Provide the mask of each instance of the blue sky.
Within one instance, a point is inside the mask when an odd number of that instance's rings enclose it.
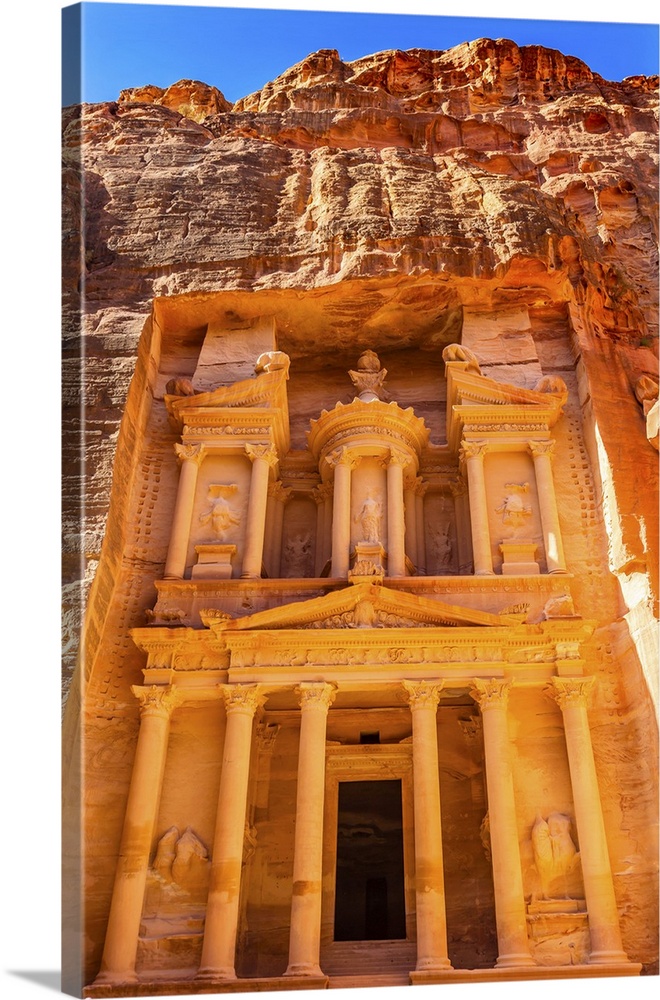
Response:
[[[68,51],[66,31],[63,71],[63,104],[77,103],[81,84],[83,100],[91,102],[115,100],[122,88],[153,84],[164,87],[182,78],[193,78],[217,86],[231,102],[254,91],[318,48],[336,48],[346,62],[383,49],[420,47],[445,49],[466,40],[485,36],[511,38],[519,44],[539,43],[581,58],[594,70],[609,80],[619,80],[628,75],[658,73],[658,26],[652,24],[446,16],[381,12],[368,13],[332,10],[277,10],[204,6],[181,6],[115,3],[83,3],[82,8],[82,70],[79,84],[75,55],[75,40]],[[433,10],[448,9],[438,3],[423,5]],[[460,9],[472,10],[469,2]]]

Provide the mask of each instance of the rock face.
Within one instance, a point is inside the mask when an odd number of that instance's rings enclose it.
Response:
[[[81,597],[88,599],[84,662],[79,673],[97,706],[98,757],[112,776],[117,800],[104,832],[106,859],[97,854],[87,875],[103,884],[90,907],[86,982],[98,967],[130,769],[130,749],[137,723],[128,687],[140,681],[140,662],[126,637],[155,603],[152,585],[130,583],[121,560],[162,572],[166,546],[150,549],[147,526],[134,533],[128,512],[150,511],[160,495],[175,496],[177,471],[158,466],[170,432],[165,419],[156,427],[150,404],[161,403],[171,379],[201,389],[200,351],[208,351],[225,385],[238,380],[255,344],[275,346],[291,359],[288,393],[293,463],[321,406],[354,398],[345,373],[363,350],[376,349],[388,372],[387,391],[425,420],[438,456],[446,443],[442,349],[455,343],[477,356],[483,376],[524,390],[553,391],[560,377],[569,395],[557,431],[560,452],[555,468],[564,542],[578,613],[598,620],[587,671],[600,677],[592,731],[626,951],[631,959],[657,972],[654,883],[657,736],[652,704],[657,695],[655,617],[658,595],[657,433],[658,254],[657,78],[606,82],[579,60],[540,47],[483,39],[445,51],[389,51],[345,64],[334,50],[320,50],[232,108],[216,88],[192,81],[123,91],[117,102],[64,110],[64,441],[67,463],[64,529],[66,648],[69,672],[76,656]],[[445,572],[457,539],[439,531],[427,539],[436,575]],[[214,355],[213,330],[247,344],[245,358]],[[290,577],[308,557],[305,532],[292,522]],[[515,752],[523,761],[537,735],[521,724]],[[117,669],[104,666],[109,633],[116,634]],[[524,520],[527,501],[520,483],[515,516]],[[72,698],[66,725],[75,732],[76,698]],[[451,828],[453,850],[460,852],[461,830]],[[211,812],[202,823],[206,841],[212,836]],[[174,815],[169,825],[184,830],[189,822]],[[522,864],[533,870],[531,840]],[[138,450],[147,426],[150,453]],[[563,815],[564,801],[547,805]],[[465,904],[456,888],[456,912]]]

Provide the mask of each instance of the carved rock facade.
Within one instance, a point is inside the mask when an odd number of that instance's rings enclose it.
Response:
[[[650,254],[654,193],[645,160],[653,154],[650,81],[607,83],[558,53],[483,40],[446,53],[386,53],[344,65],[333,52],[318,53],[233,109],[202,84],[179,88],[198,108],[190,118],[175,110],[178,91],[141,91],[67,119],[66,148],[81,150],[89,196],[85,334],[102,349],[118,344],[114,382],[89,358],[90,422],[122,412],[105,535],[87,612],[84,677],[85,990],[89,996],[166,991],[322,987],[351,975],[415,983],[579,975],[636,975],[657,963],[654,818],[657,814],[653,599],[657,597],[657,469],[645,422],[658,406],[652,341],[658,326]],[[144,183],[160,193],[157,214],[146,192],[130,201],[146,147],[162,156]],[[113,455],[98,439],[98,496]],[[140,280],[125,280],[128,257],[141,260]],[[86,525],[92,554],[102,520]],[[75,688],[67,725],[75,729]]]

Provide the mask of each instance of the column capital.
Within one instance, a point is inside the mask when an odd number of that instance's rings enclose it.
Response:
[[[257,709],[263,704],[266,696],[259,684],[228,684],[221,686],[227,715],[236,714],[244,714],[252,717]]]
[[[544,692],[556,701],[562,711],[566,708],[579,707],[587,707],[590,694],[595,686],[595,677],[568,678],[562,677],[552,677],[548,685],[544,688]]]
[[[311,495],[316,504],[320,505],[324,503],[332,496],[333,488],[331,483],[326,482],[320,484],[312,490]]]
[[[508,695],[513,683],[510,679],[472,679],[469,694],[479,705],[481,712],[496,708],[506,709],[508,702]]]
[[[394,448],[390,448],[389,454],[384,463],[386,467],[388,466],[397,465],[403,468],[410,464],[411,456],[406,452],[401,449]]]
[[[188,444],[174,443],[174,450],[177,457],[181,462],[192,462],[198,466],[201,462],[204,456],[205,452],[203,445],[199,444],[194,445]]]
[[[468,487],[466,481],[461,475],[449,481],[449,488],[451,493],[454,498],[459,498],[467,495],[468,491]]]
[[[278,502],[285,504],[291,497],[293,490],[284,486],[281,480],[277,480],[269,483],[268,488],[268,496]]]
[[[245,452],[252,463],[258,459],[262,459],[266,461],[271,469],[278,463],[278,456],[272,445],[268,444],[257,445],[249,443],[245,443]]]
[[[462,441],[459,450],[459,462],[465,462],[473,458],[483,459],[489,447],[489,443],[484,440],[473,440],[469,441]]]
[[[139,703],[141,718],[152,716],[166,719],[170,717],[173,711],[182,701],[181,693],[175,688],[169,685],[165,686],[152,685],[143,687],[136,684],[130,688]]]
[[[406,692],[411,711],[422,708],[432,708],[435,712],[439,702],[441,692],[444,686],[444,681],[415,681],[403,680],[401,683]]]
[[[556,445],[555,440],[528,440],[528,447],[533,457],[547,455],[553,459]]]
[[[355,468],[359,461],[359,457],[354,455],[350,448],[345,446],[336,449],[324,457],[325,461],[333,468],[340,465],[348,466],[351,470]]]
[[[334,700],[336,693],[336,685],[333,683],[317,682],[302,682],[295,688],[295,692],[298,696],[301,709],[313,708],[320,709],[327,711]]]

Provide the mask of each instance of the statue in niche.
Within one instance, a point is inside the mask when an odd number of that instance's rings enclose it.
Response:
[[[555,812],[548,816],[547,821],[538,813],[531,834],[532,845],[535,864],[540,877],[542,894],[543,899],[560,898],[570,898],[570,890],[576,888],[569,877],[577,868],[579,861],[579,854],[570,834],[571,818],[563,813]]]
[[[173,825],[159,840],[152,868],[153,873],[158,875],[165,882],[172,883],[192,889],[205,879],[209,862],[207,849],[189,826],[181,836],[177,827]]]
[[[288,571],[290,575],[297,577],[304,576],[309,567],[309,557],[311,553],[311,537],[308,532],[307,534],[299,534],[289,539],[285,544],[284,554]]]
[[[514,483],[505,483],[505,489],[512,491],[504,497],[502,502],[498,508],[496,508],[496,512],[502,514],[502,520],[503,524],[515,527],[521,526],[532,513],[532,508],[524,503],[522,495],[529,492],[529,483],[518,484]]]
[[[224,541],[228,532],[234,527],[240,525],[240,517],[228,501],[228,497],[233,496],[238,490],[237,484],[209,486],[209,493],[210,507],[208,511],[200,516],[199,521],[202,526],[210,525],[211,529],[220,542]]]
[[[430,540],[436,554],[438,566],[444,568],[451,566],[452,562],[452,545],[450,537],[450,525],[447,524],[440,528],[430,528]]]
[[[355,520],[360,526],[362,530],[363,541],[369,543],[380,543],[380,529],[382,514],[382,504],[368,493],[364,501],[361,509]]]

